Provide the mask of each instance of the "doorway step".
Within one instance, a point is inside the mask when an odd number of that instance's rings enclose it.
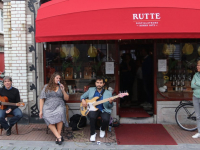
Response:
[[[138,106],[134,107],[132,107],[120,108],[119,111],[120,123],[123,124],[133,124],[146,123],[144,124],[149,123],[154,123],[157,121],[154,121],[154,117],[153,113],[152,108],[149,108],[145,107],[145,108]]]
[[[136,118],[133,117],[129,118],[131,117],[127,118],[129,117],[120,117],[120,124],[145,124],[156,123],[156,121],[155,116],[151,116],[151,117],[144,118],[140,118],[136,117],[138,118],[134,117]]]
[[[122,117],[136,117],[143,118],[150,117],[150,115],[146,112],[148,111],[145,111],[143,107],[137,107],[139,108],[136,107],[134,108],[120,108],[119,111],[119,116]]]

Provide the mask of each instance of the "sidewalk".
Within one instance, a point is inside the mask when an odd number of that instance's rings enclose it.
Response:
[[[77,150],[102,149],[138,149],[142,150],[144,149],[161,150],[159,149],[168,150],[186,150],[190,149],[192,150],[199,149],[200,143],[200,138],[196,139],[192,139],[191,136],[197,132],[193,132],[185,131],[181,129],[176,125],[163,125],[166,129],[178,144],[173,146],[167,145],[168,146],[162,145],[163,146],[157,145],[159,146],[153,145],[117,145],[114,129],[112,127],[112,132],[108,132],[107,138],[99,138],[99,131],[97,131],[97,141],[101,141],[101,145],[99,145],[95,142],[89,142],[89,136],[90,138],[89,129],[89,125],[82,130],[72,132],[70,128],[66,129],[63,135],[66,141],[60,146],[55,144],[55,137],[49,130],[49,134],[46,134],[46,124],[31,124],[29,125],[18,125],[19,135],[16,135],[15,127],[12,128],[12,136],[6,136],[5,130],[0,138],[0,149],[16,150],[20,149],[21,150],[29,149],[27,150],[47,150],[60,149],[66,150],[68,149]],[[74,138],[71,136],[74,135]]]

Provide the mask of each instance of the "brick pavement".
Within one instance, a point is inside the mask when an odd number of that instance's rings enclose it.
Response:
[[[49,134],[46,134],[46,125],[44,124],[31,124],[27,125],[18,125],[19,135],[16,135],[16,131],[14,126],[12,129],[12,135],[10,136],[6,136],[6,132],[3,130],[2,136],[0,136],[0,140],[10,140],[29,141],[53,141],[56,139],[55,138],[51,131],[49,129]],[[195,134],[197,131],[190,132],[188,131],[183,130],[178,126],[176,124],[172,125],[170,124],[167,124],[163,125],[168,132],[174,139],[178,144],[199,144],[200,142],[200,138],[196,139],[191,138],[191,136]],[[72,133],[71,128],[66,128],[64,133],[62,133],[65,139],[65,141],[72,142],[89,142],[90,133],[89,128],[89,126],[86,127],[82,129],[84,130],[74,131]],[[108,134],[106,138],[100,138],[99,136],[99,132],[97,129],[97,137],[96,141],[100,141],[104,143],[116,143],[116,138],[114,130],[114,128],[112,128],[112,132],[108,132]],[[74,138],[69,139],[66,137],[71,137],[69,136],[74,135]]]
[[[168,132],[174,139],[178,144],[186,143],[191,144],[200,144],[200,138],[194,139],[193,140],[192,135],[195,135],[193,134],[197,133],[197,129],[196,131],[189,132],[191,131],[186,131],[180,128],[178,125],[174,124],[173,125],[171,124],[166,124],[168,125],[163,125]]]
[[[55,136],[53,134],[50,130],[48,130],[48,134],[46,134],[46,127],[48,127],[44,124],[31,124],[27,125],[18,125],[18,129],[19,135],[16,134],[16,132],[15,125],[12,129],[12,135],[10,136],[6,136],[6,131],[4,130],[3,129],[2,136],[0,136],[0,140],[11,140],[30,141],[53,141],[55,140]],[[65,132],[61,134],[64,136],[65,141],[72,142],[89,142],[90,134],[90,130],[89,125],[81,130],[72,132],[71,128],[65,128]],[[109,143],[114,143],[116,142],[116,138],[114,130],[114,128],[112,128],[112,132],[108,132],[107,137],[103,138],[100,138],[99,136],[99,132],[100,131],[96,130],[97,134],[96,139],[98,141]],[[73,138],[68,139],[67,137],[72,137],[73,134]]]

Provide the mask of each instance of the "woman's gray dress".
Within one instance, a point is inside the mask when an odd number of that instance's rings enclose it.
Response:
[[[49,91],[45,92],[45,89],[47,85],[45,85],[41,93],[40,99],[45,99],[45,101],[43,107],[43,118],[48,126],[50,124],[55,124],[61,122],[67,127],[68,127],[68,123],[66,119],[66,106],[64,101],[64,97],[62,92],[60,88],[60,86],[57,92],[53,91]]]

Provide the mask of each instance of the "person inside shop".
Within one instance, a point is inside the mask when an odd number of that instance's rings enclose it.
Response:
[[[86,103],[85,99],[89,99],[90,100],[95,97],[99,97],[100,98],[96,101],[100,101],[104,99],[110,98],[110,100],[104,103],[98,105],[95,107],[99,109],[96,111],[90,111],[88,115],[88,117],[90,121],[90,135],[91,133],[90,141],[95,141],[96,139],[95,125],[96,121],[99,116],[101,116],[102,120],[101,126],[100,129],[100,136],[102,139],[105,135],[105,129],[108,127],[110,119],[111,111],[112,106],[113,108],[113,102],[112,95],[110,91],[104,89],[105,81],[106,80],[102,77],[97,77],[95,82],[95,86],[97,87],[90,87],[87,92],[86,92],[82,95],[80,99],[83,107],[87,107],[87,103]]]
[[[153,60],[152,56],[148,54],[148,50],[145,48],[144,47],[141,51],[143,57],[142,68],[142,74],[143,84],[144,90],[147,96],[146,102],[140,105],[145,106],[152,107],[153,103]]]
[[[21,109],[18,108],[19,104],[16,104],[16,106],[6,106],[8,107],[4,110],[0,109],[0,120],[1,128],[4,128],[6,131],[6,135],[9,136],[11,135],[11,130],[12,128],[23,116]],[[12,78],[8,76],[5,76],[3,79],[3,85],[4,85],[0,90],[0,96],[6,96],[8,98],[8,102],[15,103],[21,102],[20,101],[20,96],[19,91],[18,89],[13,87],[12,84]],[[6,121],[5,118],[7,114],[11,114],[14,116],[10,118],[10,119]],[[1,104],[0,106],[1,108]]]
[[[66,91],[67,91],[67,86],[64,80],[60,74],[56,72],[55,72],[51,77],[48,84],[45,85],[41,93],[40,98],[40,110],[39,117],[44,119],[45,122],[50,129],[52,131],[56,138],[56,142],[54,143],[61,145],[64,140],[65,139],[61,136],[61,132],[63,124],[67,127],[68,127],[68,123],[66,119],[66,107],[65,102],[69,100],[69,96]]]
[[[130,53],[124,53],[121,58],[122,58],[122,61],[120,65],[120,86],[121,84],[120,89],[122,91],[127,91],[129,93],[129,97],[124,97],[124,98],[120,100],[121,105],[130,105],[131,103],[133,93],[132,86],[133,88],[133,84],[135,77],[135,72],[136,74],[135,67],[135,63]]]
[[[191,137],[194,138],[200,138],[200,93],[199,95],[200,87],[200,59],[198,59],[197,62],[197,71],[194,75],[191,83],[191,87],[193,90],[193,103],[196,116],[196,120],[197,124],[198,133],[197,133]]]
[[[137,97],[139,104],[145,103],[144,102],[146,99],[146,94],[144,92],[143,80],[142,75],[142,59],[137,59],[136,61],[137,67],[136,71],[137,85]]]

